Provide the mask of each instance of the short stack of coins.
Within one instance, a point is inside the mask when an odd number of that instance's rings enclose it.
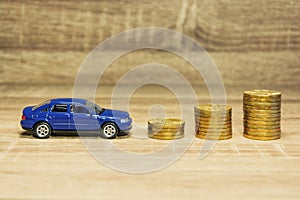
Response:
[[[244,132],[243,136],[250,139],[261,140],[273,140],[281,138],[281,127],[280,123],[281,119],[281,93],[276,91],[268,90],[252,90],[250,91],[245,91],[243,96],[244,126]]]
[[[183,120],[170,118],[165,119],[161,118],[157,118],[159,119],[152,119],[148,121],[148,137],[154,139],[166,140],[170,140],[182,138],[184,137],[184,129],[185,123]]]
[[[232,113],[232,109],[231,107],[227,105],[211,104],[204,104],[202,105],[197,106],[194,108],[195,120],[195,127],[196,137],[203,139],[214,140],[224,140],[232,138],[232,123],[231,119]]]

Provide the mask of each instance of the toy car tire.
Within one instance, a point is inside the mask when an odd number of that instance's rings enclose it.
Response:
[[[117,125],[111,122],[107,122],[109,123],[105,123],[102,127],[100,131],[101,136],[105,138],[110,139],[114,138],[118,135],[119,131],[118,127],[116,126]]]
[[[51,134],[52,130],[49,124],[45,122],[41,122],[36,125],[35,126],[33,132],[34,136],[38,138],[43,139],[48,138]]]

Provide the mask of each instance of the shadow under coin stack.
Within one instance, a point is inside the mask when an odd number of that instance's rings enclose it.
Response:
[[[166,140],[170,140],[182,138],[184,137],[184,128],[185,122],[179,119],[174,119],[170,118],[164,119],[159,118],[157,119],[152,119],[148,121],[148,137],[154,139]]]
[[[195,116],[195,125],[196,137],[203,139],[214,140],[224,140],[232,138],[232,124],[231,119],[232,113],[232,109],[231,107],[227,105],[209,104],[204,104],[202,105],[197,106],[194,108]]]
[[[281,93],[276,91],[268,90],[254,90],[250,91],[245,91],[243,98],[244,122],[244,132],[243,136],[250,139],[261,140],[273,140],[281,138],[281,128],[280,124],[281,118]]]

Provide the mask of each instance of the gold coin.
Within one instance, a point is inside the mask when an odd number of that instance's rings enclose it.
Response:
[[[200,117],[218,117],[231,116],[232,114],[231,112],[223,113],[207,113],[199,112],[195,112],[194,115]]]
[[[268,117],[272,117],[274,118],[279,117],[279,118],[281,117],[281,113],[280,112],[276,113],[265,113],[249,112],[245,112],[244,110],[244,116],[257,117],[262,117],[260,118]]]
[[[225,109],[219,110],[210,110],[212,111],[206,110],[200,110],[195,108],[194,111],[194,113],[198,113],[209,114],[215,114],[213,113],[217,114],[221,114],[230,113],[232,112],[232,109],[224,110]]]
[[[219,126],[226,125],[230,125],[233,123],[231,121],[223,122],[225,121],[221,122],[213,122],[201,121],[197,120],[196,119],[195,124],[207,125],[216,126],[214,125]]]
[[[202,110],[194,110],[194,113],[199,114],[200,113],[204,115],[206,114],[210,115],[215,114],[221,115],[219,114],[225,114],[232,113],[232,110],[228,110],[216,111],[211,111],[213,112]]]
[[[260,118],[254,117],[256,118],[252,117],[253,118],[245,116],[244,115],[243,122],[245,123],[254,124],[258,124],[262,125],[264,124],[269,125],[273,125],[280,124],[280,117],[276,118]]]
[[[208,127],[213,126],[211,127],[216,126],[222,126],[220,127],[225,126],[231,126],[232,124],[232,122],[231,121],[225,122],[213,122],[215,123],[207,122],[199,121],[195,121],[195,125],[199,125]]]
[[[158,128],[175,128],[180,126],[184,126],[185,122],[183,120],[170,118],[162,119],[163,118],[159,118],[155,119],[152,119],[148,121],[148,126],[150,126]]]
[[[281,127],[280,124],[278,125],[279,124],[275,125],[266,125],[268,126],[260,125],[255,125],[247,123],[244,123],[244,127],[258,129],[268,129],[266,130],[271,129],[277,129]]]
[[[210,113],[211,112],[224,112],[232,110],[232,108],[231,107],[227,105],[215,104],[200,104],[202,105],[194,106],[195,110],[199,110],[205,112],[206,112],[206,111]]]
[[[250,113],[243,113],[244,118],[245,117],[253,118],[257,119],[256,118],[262,119],[267,118],[268,120],[268,118],[272,119],[276,119],[276,118],[280,119],[281,117],[281,113],[274,114],[270,113],[272,114],[258,114],[254,113],[256,114]]]
[[[253,95],[243,94],[243,98],[262,100],[276,101],[280,101],[281,99],[281,95],[279,96],[261,96]]]
[[[162,133],[160,134],[167,133],[173,133],[175,134],[180,133],[184,133],[184,128],[178,129],[171,129],[167,128],[161,129],[154,129],[148,128],[148,133]]]
[[[218,121],[222,120],[224,121],[226,119],[231,119],[231,115],[213,115],[209,116],[201,115],[195,115],[195,118],[202,119],[206,121],[209,120],[214,120]]]
[[[199,123],[201,124],[196,124],[198,127],[208,129],[222,129],[232,127],[232,125],[230,124],[216,125],[214,125],[210,124],[212,125],[203,124]]]
[[[252,121],[255,122],[280,122],[281,120],[281,118],[279,117],[258,117],[248,116],[244,115],[243,117],[243,121],[252,122]]]
[[[225,116],[215,117],[205,117],[203,116],[199,117],[195,116],[195,120],[196,119],[203,121],[218,121],[216,122],[223,121],[229,121],[231,120],[231,116],[227,116],[223,117]]]
[[[248,113],[252,114],[250,113],[257,114],[277,114],[281,113],[281,110],[264,110],[250,109],[243,109],[244,113]]]
[[[244,113],[244,116],[247,117],[263,118],[281,118],[281,114],[280,113],[276,114],[256,114]]]
[[[243,98],[243,100],[257,102],[265,102],[274,103],[281,102],[281,98],[272,98],[266,97],[250,96],[244,95]]]
[[[159,131],[163,130],[174,131],[183,130],[184,128],[184,126],[174,127],[158,127],[151,125],[149,125],[148,128],[148,130]]]
[[[196,117],[195,122],[202,122],[208,124],[213,124],[211,123],[218,124],[231,123],[232,119],[231,121],[231,118],[221,119],[217,119],[201,118],[197,118]]]
[[[210,109],[212,110],[206,109],[200,109],[196,107],[194,107],[194,112],[197,113],[201,113],[199,112],[211,114],[212,113],[225,113],[232,112],[232,108],[230,106],[230,110],[229,108],[227,109],[223,108],[225,109]]]
[[[203,121],[227,121],[231,120],[231,115],[229,116],[209,116],[211,117],[203,116],[195,116],[195,120],[196,119]]]
[[[152,130],[148,130],[148,133],[151,134],[184,134],[184,130],[183,129],[181,130],[173,130],[169,131],[168,129],[163,129],[160,131]]]
[[[243,122],[248,124],[255,125],[270,126],[274,125],[278,125],[282,124],[280,122],[280,120],[271,122],[261,121],[253,121],[243,120]]]
[[[219,127],[221,128],[217,127],[216,128],[212,127],[211,128],[209,127],[198,127],[198,130],[205,130],[216,131],[225,130],[223,131],[227,130],[231,130],[232,128],[232,126],[228,126],[230,127]]]
[[[243,134],[243,136],[249,139],[258,140],[273,140],[280,139],[281,136],[279,135],[267,137],[261,136],[254,136],[247,134]]]
[[[196,126],[195,131],[196,132],[206,133],[217,134],[221,134],[229,132],[232,132],[232,129],[228,128],[229,129],[211,129],[197,128]]]
[[[213,137],[222,136],[223,137],[228,136],[232,136],[232,132],[230,132],[219,134],[213,134],[200,132],[196,132],[196,135],[200,135],[207,136],[205,135]]]
[[[276,99],[264,98],[250,97],[244,96],[243,99],[243,101],[251,102],[264,103],[281,103],[281,99],[280,98]]]
[[[200,127],[197,123],[195,127],[197,130],[201,130],[205,131],[203,130],[208,131],[208,130],[213,131],[218,131],[222,130],[220,131],[232,130],[232,126],[220,127],[203,127],[205,126]]]
[[[250,106],[250,107],[253,106],[258,106],[273,107],[279,107],[281,106],[281,102],[280,101],[278,102],[273,102],[261,101],[263,100],[259,101],[254,101],[254,100],[252,101],[247,99],[243,99],[243,105]]]
[[[250,118],[259,119],[269,119],[267,118],[272,119],[279,119],[281,118],[281,114],[271,114],[267,115],[269,114],[264,115],[260,114],[254,114],[244,113],[244,118],[248,118],[252,119]]]
[[[265,106],[257,105],[253,106],[255,105],[249,106],[244,104],[243,107],[244,111],[245,109],[250,110],[280,110],[281,108],[280,104],[279,106]]]
[[[179,132],[177,133],[168,132],[160,133],[152,132],[148,132],[148,136],[151,137],[153,136],[158,137],[172,137],[170,136],[175,137],[180,136],[185,134]]]
[[[249,106],[258,106],[273,107],[279,107],[281,103],[280,102],[278,103],[271,103],[263,102],[265,103],[261,102],[259,102],[245,101],[244,99],[243,103],[244,105]]]
[[[182,130],[170,129],[159,129],[161,130],[155,129],[151,129],[149,130],[148,128],[148,132],[155,133],[173,133],[184,132],[183,128]]]
[[[201,130],[199,129],[194,132],[198,134],[203,134],[207,135],[205,134],[212,135],[225,135],[232,134],[232,130],[223,130],[213,131]]]
[[[215,126],[230,125],[232,124],[231,121],[225,122],[205,122],[196,120],[195,123],[195,124],[199,124],[203,125],[212,126],[217,125]]]
[[[256,132],[250,132],[244,131],[244,134],[253,135],[251,136],[256,136],[271,137],[276,136],[281,134],[281,132],[268,133]]]
[[[201,117],[199,116],[204,117],[218,117],[231,116],[231,112],[225,113],[208,113],[197,112],[193,113],[195,114],[195,116]]]
[[[217,132],[217,133],[221,132],[232,131],[232,126],[223,128],[217,128],[201,127],[195,126],[195,129],[199,131],[206,132]]]
[[[231,120],[231,118],[227,117],[229,118],[211,118],[197,117],[194,119],[202,122],[210,122],[214,123],[217,122],[215,123],[222,122],[230,122]]]
[[[206,121],[210,120],[211,122],[211,120],[214,121],[212,120],[218,121],[223,120],[223,121],[227,119],[228,120],[232,119],[231,118],[231,114],[229,115],[213,115],[209,116],[201,115],[195,115],[195,119],[202,119]]]
[[[232,138],[232,135],[224,136],[215,136],[201,135],[195,135],[197,138],[209,140],[226,140]]]
[[[184,130],[184,126],[174,127],[158,127],[150,125],[148,126],[148,130],[152,130],[157,131],[164,130],[175,131]]]
[[[196,134],[201,135],[210,135],[214,136],[214,135],[218,136],[222,135],[223,136],[232,135],[232,131],[218,132],[213,133],[215,132],[208,132],[210,133],[201,131],[196,131]]]
[[[207,138],[231,138],[232,136],[232,134],[224,135],[213,135],[199,134],[195,134],[196,137]]]
[[[225,124],[219,125],[213,124],[209,125],[207,124],[203,124],[195,123],[195,127],[197,128],[210,129],[224,129],[232,127],[232,124]]]
[[[249,99],[251,101],[261,101],[265,102],[263,101],[272,102],[280,102],[281,100],[281,96],[277,97],[265,97],[257,96],[245,95],[244,93],[243,99]]]
[[[273,114],[263,114],[249,113],[244,113],[244,116],[248,117],[263,118],[281,118],[281,113]]]
[[[232,121],[224,121],[226,122],[222,121],[218,121],[220,122],[216,121],[212,122],[209,121],[195,120],[195,124],[210,125],[215,125],[219,126],[222,125],[227,125],[232,124]]]
[[[244,95],[247,96],[251,96],[267,98],[280,98],[281,96],[281,92],[276,91],[272,90],[250,90],[248,91],[244,91]]]
[[[149,138],[154,139],[165,140],[169,140],[180,139],[184,137],[184,135],[179,135],[181,136],[173,136],[175,137],[171,136],[162,136],[164,137],[160,136],[149,136]]]
[[[184,125],[185,122],[183,120],[172,118],[165,118],[167,119],[159,118],[155,118],[157,119],[152,119],[148,121],[148,124],[153,125],[153,124],[155,125],[160,124],[168,126],[169,125],[173,126],[176,125],[174,126]]]
[[[244,131],[247,131],[248,133],[253,132],[257,132],[268,133],[281,132],[281,128],[268,129],[258,128],[254,128],[244,127]]]
[[[280,118],[276,119],[276,120],[273,118],[266,118],[262,119],[258,118],[253,119],[245,118],[245,116],[243,121],[244,123],[255,124],[257,122],[266,122],[271,124],[272,122],[276,122],[278,124],[279,121],[280,123]]]

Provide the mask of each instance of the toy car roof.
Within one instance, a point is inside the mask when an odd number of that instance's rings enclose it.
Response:
[[[87,100],[78,98],[58,98],[54,99],[51,99],[51,102],[49,103],[69,103],[73,102],[76,103],[85,104]]]

